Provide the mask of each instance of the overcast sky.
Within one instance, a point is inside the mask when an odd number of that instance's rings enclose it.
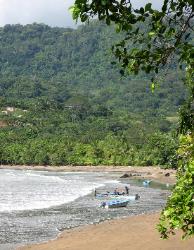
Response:
[[[47,24],[51,26],[70,27],[75,26],[75,24],[71,17],[70,12],[69,14],[68,8],[73,4],[74,0],[0,0],[0,26],[4,26],[6,24],[14,24],[18,23],[23,24],[32,23],[34,22]],[[154,6],[158,8],[161,4],[162,0],[133,0],[137,7],[147,2],[152,2]]]

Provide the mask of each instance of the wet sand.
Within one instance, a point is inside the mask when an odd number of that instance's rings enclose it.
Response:
[[[181,236],[180,232],[166,240],[161,240],[159,234],[155,228],[158,221],[159,215],[157,212],[156,214],[146,215],[133,216],[128,218],[116,220],[108,221],[95,225],[90,225],[80,228],[67,231],[63,233],[55,240],[49,241],[49,242],[37,245],[27,246],[19,249],[26,250],[94,250],[161,250],[190,250],[194,249],[194,238],[187,240],[181,240]]]

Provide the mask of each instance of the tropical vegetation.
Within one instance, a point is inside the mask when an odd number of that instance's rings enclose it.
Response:
[[[144,72],[139,75],[121,77],[117,66],[110,63],[114,60],[110,47],[122,38],[124,34],[117,34],[112,26],[108,28],[104,22],[93,21],[90,25],[83,25],[75,30],[67,28],[52,28],[44,24],[20,25],[7,25],[0,29],[0,50],[1,54],[0,77],[0,164],[63,165],[160,165],[166,167],[177,167],[177,152],[178,142],[175,131],[178,121],[177,111],[186,98],[187,93],[181,79],[181,72],[173,63],[168,76],[164,75],[165,81],[160,85],[158,84],[156,89],[152,94],[150,80]]]

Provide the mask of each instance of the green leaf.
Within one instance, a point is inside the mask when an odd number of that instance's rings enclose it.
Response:
[[[153,81],[151,84],[151,92],[154,93],[155,89],[155,83]]]
[[[144,8],[142,6],[139,11],[141,15],[142,14],[143,16],[144,12]]]
[[[147,3],[145,7],[145,12],[150,11],[152,8],[151,9],[152,3]]]
[[[151,37],[153,37],[156,33],[154,31],[152,31],[147,34]]]
[[[121,24],[117,24],[116,27],[116,32],[119,33],[121,31],[122,27],[122,25]]]

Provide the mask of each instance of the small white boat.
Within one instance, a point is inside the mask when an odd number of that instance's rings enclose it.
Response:
[[[151,180],[144,180],[143,183],[144,186],[148,186],[151,182]]]
[[[129,202],[128,200],[114,200],[110,201],[102,202],[101,207],[108,208],[115,208],[126,207]]]
[[[137,200],[141,197],[137,194],[135,195],[111,195],[111,199],[120,199],[124,200],[133,201]]]
[[[99,199],[101,199],[102,197],[102,199],[106,197],[106,198],[113,199],[125,200],[132,201],[137,200],[141,197],[138,194],[132,195],[121,194],[117,195],[119,194],[109,193],[102,193],[100,194],[96,194],[96,196],[95,197]]]

